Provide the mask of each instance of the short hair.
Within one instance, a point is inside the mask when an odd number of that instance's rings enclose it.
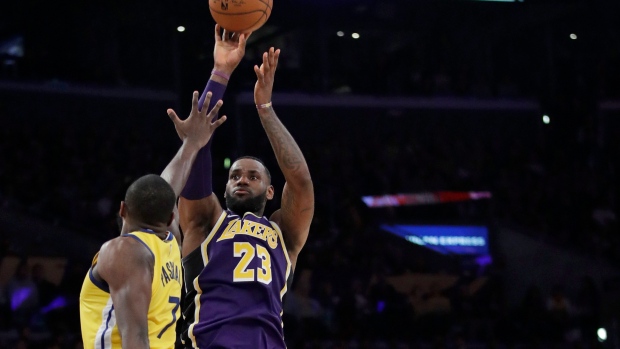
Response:
[[[168,224],[176,202],[176,196],[172,188],[169,183],[158,175],[153,174],[149,174],[139,178],[132,183],[126,191],[125,202],[128,210],[128,214],[131,218],[143,223],[153,225],[163,223]]]
[[[242,156],[238,158],[233,162],[233,163],[243,159],[250,159],[258,162],[263,165],[264,168],[270,183],[271,183],[271,175],[269,170],[262,159],[252,156]]]

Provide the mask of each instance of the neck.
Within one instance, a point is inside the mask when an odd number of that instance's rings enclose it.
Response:
[[[262,217],[264,212],[264,209],[262,209],[258,211],[250,211],[238,212],[231,209],[227,209],[231,212],[237,215],[242,216],[246,213],[248,213],[248,212],[260,217]]]
[[[141,223],[134,223],[126,222],[121,230],[121,234],[127,234],[131,233],[135,231],[147,231],[151,233],[155,234],[161,237],[165,237],[168,231],[167,228],[162,225],[153,225]]]

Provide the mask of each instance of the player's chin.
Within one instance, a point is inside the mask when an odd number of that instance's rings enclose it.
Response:
[[[226,206],[234,212],[257,212],[261,207],[261,199],[254,196],[249,195],[240,197],[234,195],[226,198]]]
[[[255,198],[255,196],[248,193],[243,193],[245,194],[234,194],[233,198],[235,202],[243,203],[253,201]]]

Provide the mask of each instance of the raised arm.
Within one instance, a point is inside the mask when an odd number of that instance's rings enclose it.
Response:
[[[182,252],[184,257],[198,247],[205,238],[205,234],[214,225],[222,211],[222,207],[212,189],[212,174],[211,141],[200,150],[192,168],[191,173],[179,200],[179,220],[184,233]],[[250,34],[231,33],[221,29],[219,25],[215,26],[214,66],[212,73],[202,96],[211,91],[214,100],[222,99],[228,83],[230,76],[238,65],[245,54],[246,40]],[[213,103],[208,106],[209,110],[213,107]]]
[[[167,111],[183,141],[182,145],[175,156],[163,171],[161,175],[172,187],[177,197],[181,194],[188,178],[193,164],[200,149],[204,147],[209,141],[215,129],[225,122],[226,117],[224,116],[218,120],[213,121],[217,115],[222,104],[219,100],[207,115],[207,108],[199,109],[198,92],[194,92],[192,102],[192,109],[189,117],[184,120],[180,120],[175,112],[171,108]],[[182,242],[179,236],[178,223],[175,217],[175,223],[170,227],[178,242]],[[212,99],[211,93],[208,93],[204,101],[202,102],[204,106],[208,105]]]
[[[131,238],[120,237],[110,241],[102,246],[94,271],[99,277],[107,282],[114,307],[115,316],[122,341],[122,348],[149,349],[148,324],[148,311],[151,300],[154,258],[148,249],[138,241]]]
[[[283,190],[281,202],[281,208],[272,214],[271,219],[281,227],[285,238],[289,254],[294,267],[299,253],[303,247],[307,239],[314,211],[314,196],[313,185],[307,164],[299,147],[291,135],[278,118],[271,104],[271,99],[275,73],[280,53],[279,49],[270,48],[269,52],[263,53],[263,65],[254,67],[257,78],[254,93],[255,102],[257,106],[259,117],[274,151],[277,161],[286,181]]]

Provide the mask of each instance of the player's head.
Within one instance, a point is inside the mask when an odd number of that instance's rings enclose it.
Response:
[[[149,174],[139,178],[130,185],[125,194],[125,199],[121,204],[121,208],[119,215],[123,218],[123,222],[130,219],[133,224],[154,227],[165,227],[169,226],[173,218],[173,211],[176,200],[176,196],[171,186],[164,179],[157,175]]]
[[[238,214],[243,214],[247,212],[251,212],[258,215],[262,215],[267,201],[272,199],[274,195],[274,189],[271,183],[271,176],[269,171],[262,161],[257,158],[249,156],[244,156],[237,159],[231,166],[224,196],[226,201],[227,208]]]

